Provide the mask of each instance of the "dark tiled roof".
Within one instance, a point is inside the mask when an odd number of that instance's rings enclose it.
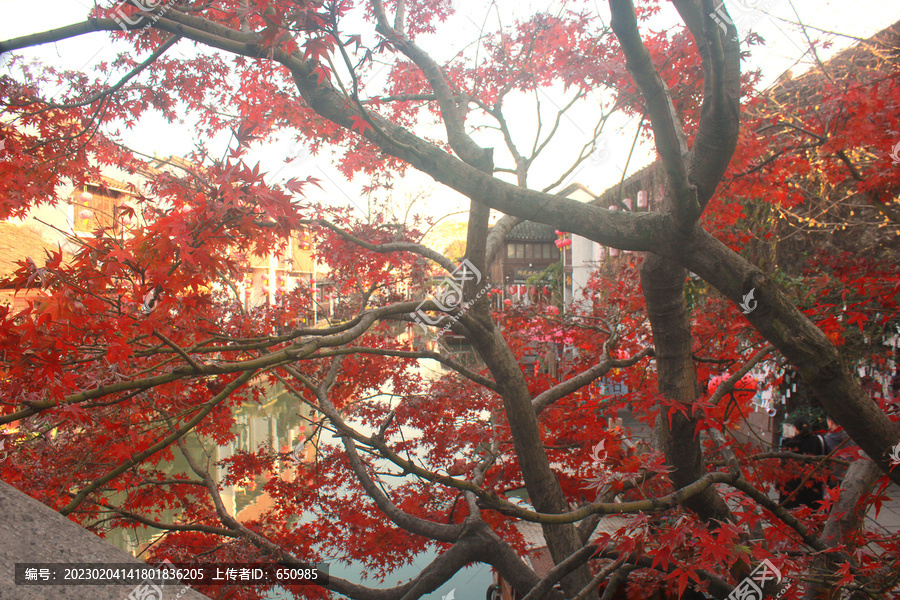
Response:
[[[26,227],[7,222],[0,222],[0,278],[6,277],[18,269],[17,262],[29,257],[39,266],[43,266],[46,262],[47,252],[57,250],[57,246],[45,242],[38,233]]]
[[[639,190],[644,190],[656,195],[656,191],[652,189],[652,183],[657,180],[662,181],[664,175],[662,171],[660,161],[656,160],[626,178],[624,182],[616,184],[601,193],[593,203],[606,208],[618,203],[620,193],[623,198],[634,198]],[[653,198],[654,203],[659,198]]]
[[[900,59],[900,20],[866,40],[861,41],[839,52],[825,63],[828,73],[827,78],[822,72],[822,68],[814,68],[794,78],[789,70],[767,91],[768,97],[779,105],[789,102],[808,105],[816,104],[825,86],[836,85],[838,80],[850,77],[857,77],[860,73],[869,72],[874,80],[895,76],[893,67]]]
[[[867,40],[859,42],[841,51],[825,63],[832,78],[843,78],[850,74],[868,70],[874,71],[873,77],[893,76],[893,64],[900,60],[900,20],[882,30]],[[829,81],[822,73],[821,68],[814,68],[796,77],[792,76],[790,71],[785,72],[779,80],[764,92],[771,101],[780,105],[790,102],[809,104],[814,104],[820,91]],[[633,197],[637,190],[647,188],[646,183],[655,179],[662,182],[665,176],[658,159],[629,176],[621,185],[623,197]],[[617,184],[603,191],[593,203],[605,207],[614,204],[619,198],[620,185]],[[770,103],[758,110],[771,110]]]
[[[524,221],[514,227],[507,236],[507,241],[540,242],[550,242],[556,240],[557,236],[553,227],[545,224],[529,221]]]

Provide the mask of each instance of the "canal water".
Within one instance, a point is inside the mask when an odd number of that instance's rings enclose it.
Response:
[[[261,444],[283,452],[294,448],[313,431],[309,424],[312,411],[298,401],[278,382],[268,387],[265,402],[242,406],[235,415],[236,441],[225,445],[217,445],[211,440],[199,441],[196,436],[187,436],[186,443],[193,456],[200,459],[208,453],[214,461],[227,458],[240,451],[255,451]],[[476,564],[461,571],[439,589],[423,598],[438,600],[480,599],[486,596],[487,588],[493,582],[490,566]],[[394,572],[384,582],[365,580],[366,569],[361,565],[329,562],[329,571],[331,575],[376,588],[392,587],[415,576],[437,556],[434,552],[417,555],[411,564]],[[229,486],[222,490],[222,498],[228,510],[240,520],[252,519],[272,505],[271,500],[262,490],[265,480],[262,476],[249,487]],[[122,549],[138,555],[160,537],[159,531],[146,528],[128,529],[114,528],[107,533],[107,540]],[[420,373],[426,377],[437,377],[443,372],[440,363],[424,360],[420,364]],[[165,470],[173,474],[178,473],[193,474],[183,457],[176,451],[176,458]],[[279,600],[292,598],[287,592],[281,590],[270,593],[269,600]],[[320,444],[339,444],[327,431],[319,440]],[[178,514],[174,511],[158,516],[163,522],[177,520]],[[289,478],[294,472],[288,466],[280,476]],[[213,474],[221,479],[225,474],[223,469]]]

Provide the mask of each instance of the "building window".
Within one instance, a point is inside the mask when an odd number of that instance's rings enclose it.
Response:
[[[526,243],[524,250],[524,259],[530,259],[534,258],[534,244]]]
[[[74,193],[71,202],[74,208],[74,218],[73,227],[76,232],[89,233],[101,227],[117,229],[117,218],[120,204],[127,200],[129,196],[119,191],[93,184],[86,184],[81,190]]]
[[[542,251],[543,255],[542,258],[546,259],[550,259],[552,256],[552,252],[553,244],[542,244]]]

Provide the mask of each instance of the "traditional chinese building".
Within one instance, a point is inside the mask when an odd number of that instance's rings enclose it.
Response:
[[[0,222],[0,280],[4,280],[13,274],[19,267],[19,263],[30,259],[36,268],[40,268],[44,266],[49,253],[59,251],[59,247],[44,240],[38,232],[29,227],[8,222]],[[37,298],[40,293],[39,287],[18,291],[11,285],[1,285],[0,290],[0,305],[8,305],[13,313],[20,311],[28,306],[28,301]]]

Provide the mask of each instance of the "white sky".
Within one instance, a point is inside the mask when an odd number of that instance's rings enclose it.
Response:
[[[742,68],[762,67],[767,85],[788,68],[800,73],[810,64],[801,32],[787,21],[797,21],[797,13],[806,25],[863,39],[900,19],[900,3],[895,0],[871,0],[863,3],[831,0],[727,0],[727,6],[742,35],[751,29],[762,35],[768,45],[752,47],[752,57]],[[438,60],[449,58],[476,40],[481,23],[487,18],[487,29],[495,28],[499,18],[508,26],[515,16],[539,10],[554,11],[560,2],[496,0],[491,3],[475,0],[452,0],[459,11],[432,39],[420,38],[419,43]],[[281,142],[257,149],[251,156],[276,180],[310,175],[322,179],[325,192],[311,191],[310,198],[366,210],[368,201],[359,194],[360,182],[346,183],[324,156],[312,158],[301,153],[299,158],[285,165],[284,157],[298,151],[287,137]],[[93,0],[0,0],[0,40],[80,22],[93,4]],[[609,156],[587,161],[567,182],[578,181],[598,193],[620,180],[633,136],[634,124],[620,122],[608,132],[604,144]],[[547,158],[530,176],[529,185],[538,189],[555,179],[564,168],[564,158],[570,157],[590,129],[598,98],[588,99],[580,110],[573,111],[559,132],[559,142],[548,147]],[[138,126],[122,135],[128,145],[147,154],[182,155],[193,150],[195,129],[187,125],[170,125],[156,115],[145,115]],[[79,68],[113,58],[115,49],[103,32],[29,50],[24,55],[67,68]],[[463,198],[415,172],[401,181],[394,196],[400,201],[424,188],[431,191],[429,202],[420,211],[439,216],[468,207]],[[531,97],[510,97],[508,112],[517,142],[529,148],[534,129],[534,110]],[[664,10],[653,26],[662,29],[680,22],[673,8],[663,1]],[[544,92],[540,100],[546,108],[563,104],[562,90]],[[628,167],[629,174],[650,161],[646,147],[636,153]],[[854,41],[842,36],[826,36],[833,39],[833,48],[820,54],[823,58]],[[501,167],[500,141],[481,134],[475,140],[498,147],[496,156]],[[607,3],[596,0],[597,9],[608,23]],[[212,142],[224,151],[229,135]],[[190,46],[184,43],[169,53],[190,52]],[[8,72],[3,61],[0,73]],[[812,37],[822,35],[812,29]]]

